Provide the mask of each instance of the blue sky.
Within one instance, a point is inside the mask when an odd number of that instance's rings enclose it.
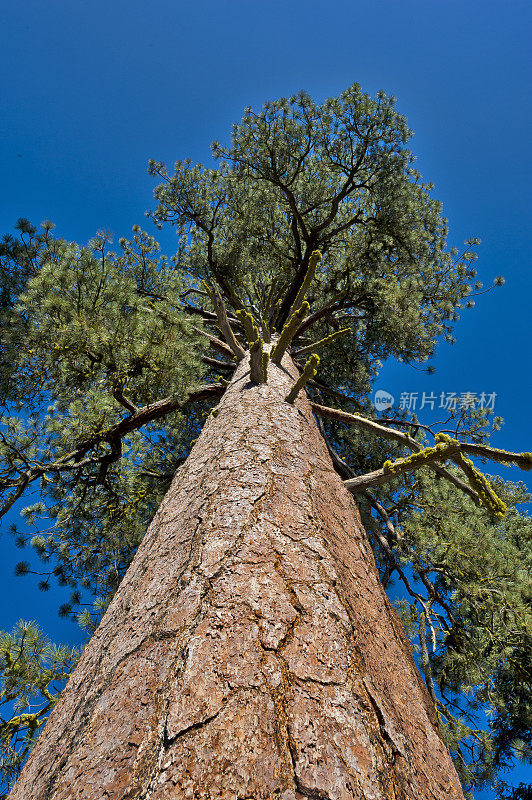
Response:
[[[498,273],[506,277],[506,286],[482,297],[456,326],[457,345],[440,345],[432,378],[403,365],[386,365],[376,385],[399,398],[401,393],[496,392],[495,409],[507,422],[493,443],[509,449],[532,450],[530,403],[530,254],[531,161],[529,156],[532,8],[529,0],[446,0],[303,1],[181,0],[90,0],[21,0],[3,3],[0,10],[2,95],[0,231],[9,232],[18,217],[54,220],[59,235],[84,242],[101,227],[126,236],[150,205],[153,182],[146,172],[148,158],[208,160],[210,141],[225,139],[246,105],[260,107],[264,101],[304,89],[317,99],[335,95],[355,81],[371,94],[380,89],[395,95],[415,134],[411,145],[423,176],[434,183],[450,222],[450,243],[460,246],[469,235],[482,238],[478,272],[487,287]],[[75,641],[80,637],[73,623],[57,619],[56,606],[67,599],[61,591],[39,594],[30,578],[14,579],[12,566],[21,556],[5,534],[0,540],[2,559],[0,628],[10,629],[20,616],[37,619],[45,631],[58,641]],[[505,470],[504,475],[522,480],[526,474]],[[173,236],[165,234],[161,240],[170,249]],[[528,779],[525,771],[515,772],[516,781]]]

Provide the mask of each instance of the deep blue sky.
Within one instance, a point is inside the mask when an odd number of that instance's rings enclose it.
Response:
[[[371,94],[380,89],[395,95],[415,134],[411,145],[425,179],[432,181],[450,220],[450,242],[459,245],[471,234],[482,238],[478,270],[487,287],[500,272],[507,278],[506,286],[483,297],[456,327],[457,346],[440,346],[433,378],[401,365],[387,366],[377,384],[399,397],[401,392],[497,392],[495,409],[507,422],[494,442],[509,449],[531,450],[529,341],[531,162],[530,49],[532,6],[528,0],[383,0],[277,1],[207,0],[106,0],[19,0],[3,3],[0,11],[2,92],[0,232],[10,231],[18,216],[55,221],[59,235],[84,242],[100,227],[125,236],[151,204],[152,180],[146,173],[147,158],[208,160],[211,140],[224,140],[246,105],[260,107],[264,101],[305,89],[317,99],[335,95],[355,81]],[[74,641],[79,637],[74,625],[56,618],[57,604],[67,599],[59,592],[37,593],[30,578],[13,579],[13,563],[21,557],[5,536],[1,539],[2,565],[0,628],[10,629],[19,617],[35,618],[55,640]],[[505,475],[521,479],[524,475],[505,470]]]

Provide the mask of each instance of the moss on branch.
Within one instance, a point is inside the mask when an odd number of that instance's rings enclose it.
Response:
[[[235,313],[238,319],[244,328],[248,343],[248,346],[251,347],[252,343],[259,338],[259,330],[252,315],[247,311],[238,309]]]
[[[301,356],[314,351],[315,348],[327,345],[343,335],[348,334],[352,332],[350,328],[346,328],[336,331],[325,337],[311,344],[292,352],[293,357]]]
[[[280,364],[283,356],[290,344],[302,320],[308,312],[310,307],[307,301],[304,301],[300,307],[292,314],[283,328],[281,333],[270,354],[270,358],[273,363]]]
[[[307,270],[301,286],[298,292],[290,310],[290,316],[299,310],[313,281],[318,263],[322,260],[322,253],[318,250],[314,250],[310,256]]]
[[[318,354],[312,354],[305,364],[303,371],[285,399],[288,403],[293,404],[301,389],[315,376],[320,360]]]

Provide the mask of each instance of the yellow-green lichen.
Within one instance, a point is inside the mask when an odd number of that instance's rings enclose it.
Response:
[[[474,465],[472,461],[461,453],[458,453],[454,460],[463,470],[467,477],[472,488],[477,492],[481,505],[483,505],[495,516],[500,518],[504,517],[508,510],[507,506],[496,493],[488,480]]]
[[[298,310],[297,310],[290,316],[270,354],[270,359],[273,363],[280,364],[283,356],[286,350],[289,346],[300,324],[310,309],[308,302],[304,301]]]
[[[307,361],[304,367],[303,371],[285,399],[288,403],[293,404],[299,392],[306,384],[310,380],[315,376],[320,360],[318,354],[312,354]]]
[[[424,463],[436,460],[446,460],[451,452],[459,447],[459,442],[444,434],[437,434],[436,439],[436,444],[432,447],[427,447],[404,458],[398,459],[393,462],[387,460],[383,466],[384,471],[392,473],[401,473],[410,469],[415,469],[423,465]]]
[[[244,328],[248,343],[249,346],[259,338],[259,330],[255,323],[253,316],[249,312],[239,309],[234,312],[236,316]]]
[[[464,472],[472,489],[477,493],[480,504],[486,507],[495,517],[503,517],[508,510],[506,505],[496,494],[487,478],[474,466],[473,462],[460,451],[461,443],[447,434],[439,432],[435,437],[435,445],[412,454],[405,458],[399,459],[393,462],[387,460],[382,467],[384,471],[393,474],[400,474],[411,469],[415,469],[430,461],[444,461],[451,458]]]

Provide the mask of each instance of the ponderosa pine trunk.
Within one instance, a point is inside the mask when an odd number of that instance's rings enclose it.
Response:
[[[405,633],[380,584],[371,550],[354,504],[333,467],[305,396],[291,406],[283,400],[298,373],[288,357],[281,368],[270,365],[268,384],[250,385],[247,359],[241,363],[216,412],[211,415],[185,464],[180,468],[121,585],[45,727],[11,795],[11,800],[239,800],[368,799],[464,800],[460,784],[438,727],[433,705],[416,668]]]

